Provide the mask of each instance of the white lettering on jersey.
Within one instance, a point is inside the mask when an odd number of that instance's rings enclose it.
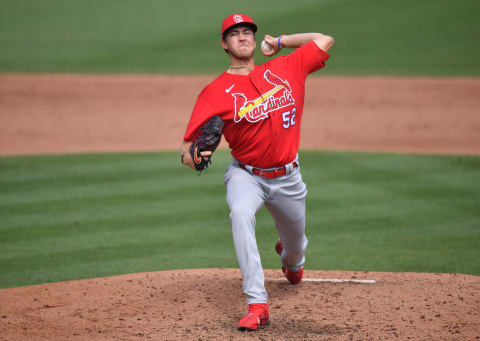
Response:
[[[269,113],[278,109],[290,106],[295,104],[295,101],[291,93],[292,91],[289,85],[288,81],[284,81],[269,70],[265,70],[264,77],[274,87],[257,98],[253,100],[249,101],[247,97],[242,93],[231,93],[234,98],[235,107],[234,122],[238,123],[245,117],[246,120],[251,123],[255,123],[263,119],[267,118]]]

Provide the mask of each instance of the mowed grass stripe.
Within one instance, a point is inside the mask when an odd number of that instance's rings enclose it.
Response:
[[[29,259],[33,260],[39,257],[50,257],[51,254],[58,253],[66,254],[80,252],[90,253],[87,251],[93,248],[116,248],[117,246],[132,245],[132,251],[127,247],[123,248],[126,254],[132,253],[135,245],[149,247],[149,243],[154,243],[158,248],[162,249],[166,246],[184,242],[186,247],[191,240],[191,236],[195,236],[195,240],[202,240],[201,236],[219,229],[229,230],[228,219],[220,220],[206,217],[205,221],[209,226],[205,228],[201,226],[194,226],[189,222],[177,222],[171,226],[148,219],[140,219],[130,223],[129,227],[118,225],[114,222],[104,222],[101,229],[98,224],[87,224],[87,226],[75,226],[77,231],[69,233],[52,233],[47,237],[35,239],[36,250],[26,249],[33,240],[27,239],[11,242],[10,246],[5,248],[2,257],[3,265],[19,263],[28,264],[22,260]],[[15,250],[26,247],[22,255],[15,254]],[[96,257],[99,255],[87,255],[85,257]],[[191,235],[185,237],[185,233]]]
[[[220,197],[224,187],[222,176],[198,177],[188,170],[179,166],[177,153],[167,153],[169,161],[162,160],[161,154],[138,155],[132,171],[131,155],[126,154],[124,165],[118,159],[118,155],[95,156],[93,161],[91,156],[76,156],[85,161],[81,166],[81,175],[71,176],[72,168],[71,157],[47,156],[44,161],[45,168],[38,164],[39,157],[32,158],[32,165],[23,165],[25,158],[19,158],[18,172],[22,181],[4,179],[2,170],[0,174],[2,179],[0,213],[3,217],[0,229],[30,227],[38,221],[44,221],[49,224],[73,222],[83,220],[93,220],[114,214],[120,217],[128,217],[132,215],[145,215],[176,211],[180,217],[183,211],[195,212],[199,198],[188,194],[202,192],[203,204],[215,205],[218,200],[224,208],[226,204]],[[32,186],[23,187],[18,183],[25,182],[30,183],[39,181],[43,172],[46,178]],[[24,175],[29,172],[34,175],[35,180],[27,180]],[[143,164],[148,170],[148,177],[139,166]],[[114,162],[106,163],[102,158],[109,159],[114,158]],[[62,163],[66,165],[62,175]],[[223,168],[217,168],[217,172],[223,172]],[[6,158],[7,163],[11,162],[12,158]],[[170,169],[164,174],[161,169]],[[150,170],[154,164],[158,168]],[[21,189],[16,191],[18,185]],[[101,168],[97,173],[97,167]],[[212,203],[208,202],[211,197]],[[180,201],[175,199],[181,197]]]
[[[24,164],[28,157],[22,157],[18,159],[10,158],[4,158],[0,172],[0,187],[2,194],[0,205],[4,203],[10,203],[17,197],[23,198],[27,192],[35,193],[37,189],[51,195],[58,195],[62,193],[59,189],[76,191],[79,195],[92,193],[96,194],[100,191],[128,189],[137,188],[141,190],[151,188],[172,189],[183,186],[192,186],[196,183],[212,183],[213,179],[205,179],[201,182],[194,178],[185,178],[187,169],[179,169],[178,157],[176,153],[165,153],[168,157],[152,154],[140,155],[137,159],[131,160],[131,156],[127,156],[124,161],[121,156],[115,154],[102,157],[83,156],[86,160],[81,159],[81,163],[72,162],[71,156],[47,156],[43,158],[33,157],[30,163]],[[47,193],[50,187],[53,193]],[[183,181],[174,181],[179,179],[181,177]]]
[[[178,196],[185,195],[192,191],[200,191],[205,188],[205,185],[193,185],[190,187],[183,186],[177,189],[146,191],[136,191],[133,188],[134,193],[127,192],[128,188],[122,189],[122,192],[115,192],[102,195],[92,196],[68,197],[68,199],[40,200],[43,197],[39,196],[35,202],[19,203],[0,206],[0,214],[5,213],[12,215],[22,215],[26,213],[33,214],[42,213],[48,210],[53,211],[58,211],[62,210],[67,211],[87,209],[95,206],[108,208],[109,207],[116,207],[127,206],[132,203],[144,204],[143,208],[147,208],[170,209],[172,205],[170,200]],[[217,194],[224,192],[224,188],[223,184],[210,187],[205,196],[206,201],[211,195],[213,200],[218,200]],[[103,189],[97,187],[97,192]],[[64,191],[63,196],[69,196]],[[190,199],[195,202],[195,197]],[[188,206],[191,203],[185,202]]]
[[[48,253],[7,259],[2,265],[2,271],[0,275],[0,286],[7,287],[14,285],[22,285],[83,278],[98,277],[128,273],[182,268],[236,266],[233,249],[231,246],[229,252],[223,253],[216,253],[214,257],[199,257],[209,246],[210,241],[204,230],[200,233],[192,233],[190,239],[180,232],[174,233],[167,231],[170,237],[165,237],[165,231],[157,233],[151,233],[147,239],[134,242],[127,242],[127,238],[112,245],[95,245],[78,249],[59,251],[52,251]],[[216,240],[226,243],[228,239],[222,240]]]
[[[177,153],[141,153],[19,157],[0,157],[0,286],[5,287],[70,279],[177,268],[214,267],[236,267],[223,179],[224,170],[231,160],[228,151],[221,150],[216,153],[213,164],[206,173],[199,176],[179,164]],[[307,234],[310,242],[307,254],[307,267],[313,269],[450,272],[480,274],[478,260],[480,256],[480,215],[478,211],[480,194],[480,158],[469,156],[427,156],[363,153],[304,152],[300,156],[303,177],[308,187],[307,208]],[[272,250],[278,236],[268,212],[263,208],[257,215],[257,238],[264,268],[279,268],[279,258]]]
[[[116,233],[121,233],[125,232],[130,233],[133,228],[140,232],[144,232],[148,229],[162,229],[166,228],[185,229],[194,229],[206,224],[209,225],[202,230],[207,230],[220,220],[228,223],[228,208],[219,205],[217,206],[212,205],[211,209],[207,211],[202,208],[187,209],[183,207],[178,209],[173,209],[166,211],[152,211],[139,214],[138,212],[133,211],[126,215],[117,214],[113,217],[103,217],[86,219],[70,220],[66,222],[60,222],[58,221],[32,225],[21,228],[16,227],[8,228],[2,230],[2,241],[9,244],[4,249],[12,247],[16,243],[23,243],[32,240],[39,242],[43,239],[47,242],[52,241],[52,238],[62,238],[69,239],[92,235],[106,235],[112,232]],[[198,219],[202,221],[202,225],[197,224]],[[224,219],[218,218],[224,215]]]

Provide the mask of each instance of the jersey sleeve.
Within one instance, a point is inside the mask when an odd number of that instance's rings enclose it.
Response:
[[[326,52],[319,48],[315,42],[312,41],[298,48],[293,52],[287,56],[287,60],[290,65],[296,70],[299,75],[302,75],[302,78],[306,78],[307,75],[325,67],[325,62],[329,59],[330,55]]]
[[[205,122],[211,117],[215,115],[209,102],[207,98],[206,89],[204,89],[198,97],[193,109],[184,137],[184,141],[194,142],[200,135],[200,129]]]

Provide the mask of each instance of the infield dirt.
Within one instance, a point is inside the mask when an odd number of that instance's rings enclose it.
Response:
[[[214,76],[86,75],[16,75],[0,74],[0,155],[19,154],[88,152],[97,151],[154,151],[178,149],[197,95]],[[308,149],[387,151],[417,153],[480,154],[480,78],[434,78],[312,77],[307,80],[307,88],[302,127],[301,148]]]
[[[316,282],[305,282],[295,287],[284,281],[266,281],[270,297],[271,323],[261,331],[245,334],[236,330],[236,324],[246,311],[245,299],[241,291],[241,273],[235,269],[200,269],[136,274],[105,278],[46,284],[0,290],[0,340],[214,340],[290,340],[480,340],[480,277],[456,274],[433,274],[306,271],[305,278],[373,279],[375,284]],[[0,155],[91,152],[177,150],[197,94],[214,77],[210,76],[142,76],[16,75],[0,75]],[[480,78],[341,78],[322,77],[308,79],[302,133],[301,149],[312,149],[384,151],[416,153],[480,154]],[[282,278],[281,270],[265,270],[266,277]]]

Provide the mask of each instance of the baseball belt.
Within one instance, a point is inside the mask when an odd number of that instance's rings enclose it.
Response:
[[[240,162],[238,162],[240,168],[244,169],[255,175],[268,179],[276,178],[287,174],[287,171],[290,166],[292,170],[298,167],[298,163],[294,161],[294,162],[282,167],[274,169],[264,169],[252,167]]]

